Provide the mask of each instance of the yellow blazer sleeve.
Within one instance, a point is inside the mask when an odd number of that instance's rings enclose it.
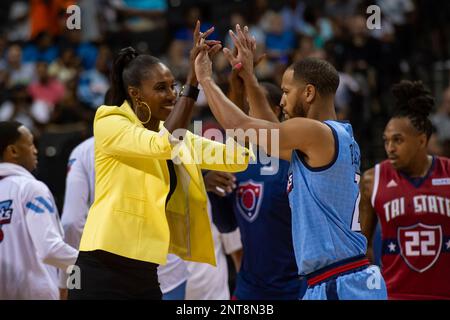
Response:
[[[200,165],[201,169],[210,170],[229,172],[238,172],[246,170],[251,159],[255,159],[255,157],[251,146],[247,148],[241,145],[231,138],[228,138],[225,144],[214,141],[195,135],[193,135],[195,149],[202,154],[197,154],[197,158],[200,158]]]
[[[133,123],[131,119],[114,107],[102,106],[97,111],[94,122],[94,134],[97,147],[106,154],[112,156],[134,158],[146,158],[167,159],[171,158],[172,145],[169,139],[170,133],[163,128],[159,133],[148,130]]]

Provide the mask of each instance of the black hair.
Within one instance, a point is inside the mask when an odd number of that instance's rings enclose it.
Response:
[[[112,97],[111,90],[109,87],[105,94],[104,99],[104,105],[115,105],[112,102]]]
[[[428,117],[434,105],[434,99],[429,90],[423,85],[422,81],[416,81],[402,80],[401,82],[393,85],[392,92],[395,98],[395,109],[392,118],[406,117],[410,120],[412,125],[421,133],[425,133],[429,140],[433,130],[432,123]]]
[[[23,126],[23,124],[19,122],[15,121],[0,121],[0,160],[3,160],[3,154],[8,146],[15,143],[16,141],[20,139],[21,135],[21,134],[18,130],[19,127]]]
[[[336,69],[328,62],[324,60],[315,58],[306,58],[294,63],[291,67],[294,71],[294,80],[301,80],[307,83],[315,86],[317,91],[322,95],[335,94],[336,91],[339,85],[339,75]]]
[[[279,106],[281,100],[282,94],[282,90],[276,85],[270,82],[265,81],[260,83],[261,86],[264,87],[267,92],[267,94],[266,98],[267,98],[271,108],[274,108],[275,106]]]
[[[146,79],[153,66],[161,62],[160,60],[153,56],[145,54],[139,55],[132,47],[122,48],[114,61],[110,77],[110,96],[109,102],[113,105],[120,106],[126,99],[130,102],[128,94],[128,86],[140,86],[142,80]]]

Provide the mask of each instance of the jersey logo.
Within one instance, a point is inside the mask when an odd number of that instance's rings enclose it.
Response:
[[[441,252],[443,235],[441,226],[432,226],[420,223],[407,227],[400,227],[397,229],[401,255],[408,266],[413,270],[420,273],[424,272],[432,267],[438,259]]]
[[[253,222],[256,218],[258,216],[263,197],[264,185],[263,183],[259,183],[252,180],[249,180],[242,183],[240,183],[236,193],[236,205],[238,210],[245,219],[249,222]]]
[[[8,200],[4,201],[1,201],[0,204],[0,243],[2,242],[4,238],[4,234],[1,228],[2,228],[3,225],[8,224],[11,222],[12,212],[13,214],[13,209],[11,208],[12,202],[12,200]]]
[[[399,185],[395,182],[396,181],[392,179],[386,186],[388,188],[396,187]]]
[[[51,199],[49,198],[46,199],[40,196],[35,198],[33,202],[29,201],[26,205],[27,208],[33,211],[37,214],[41,214],[45,213],[46,209],[50,214],[55,213],[55,207],[53,204]]]
[[[288,195],[292,190],[294,186],[293,183],[293,174],[294,173],[290,172],[288,177],[287,190],[286,190]]]
[[[450,185],[450,178],[439,178],[441,179],[436,178],[434,179],[432,179],[432,185],[435,186]]]

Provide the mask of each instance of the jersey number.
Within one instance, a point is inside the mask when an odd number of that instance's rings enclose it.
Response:
[[[352,231],[361,232],[360,217],[359,210],[359,206],[361,195],[359,191],[358,194],[355,204],[352,219],[351,229]],[[356,173],[355,176],[355,183],[357,183],[359,188],[360,178],[360,174]]]
[[[437,252],[429,247],[436,245],[435,244],[435,232],[431,231],[409,231],[405,233],[405,237],[409,238],[409,240],[405,241],[406,256],[434,256]]]

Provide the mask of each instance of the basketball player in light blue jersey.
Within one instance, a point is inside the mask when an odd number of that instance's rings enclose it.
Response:
[[[290,170],[288,182],[289,200],[292,212],[292,229],[295,254],[300,276],[307,278],[308,286],[304,299],[387,299],[386,287],[378,267],[370,265],[366,258],[367,240],[360,232],[358,204],[359,198],[360,155],[359,147],[354,139],[351,124],[335,121],[334,96],[339,83],[339,76],[334,67],[324,60],[309,58],[296,63],[288,68],[283,75],[282,84],[283,95],[280,104],[287,120],[279,123],[270,108],[253,73],[253,61],[256,44],[255,39],[249,35],[247,26],[242,30],[238,25],[235,33],[229,31],[237,50],[236,56],[228,49],[224,49],[224,53],[234,68],[239,70],[244,81],[248,101],[258,119],[246,115],[227,98],[212,79],[212,64],[207,52],[202,50],[197,57],[195,66],[197,77],[204,91],[213,114],[221,125],[227,129],[257,130],[256,138],[249,135],[251,142],[259,144],[271,155],[290,161]],[[261,134],[268,134],[267,140]]]

